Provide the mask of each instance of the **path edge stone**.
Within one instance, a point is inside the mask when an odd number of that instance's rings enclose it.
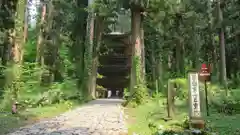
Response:
[[[118,105],[118,107],[120,111],[119,118],[124,125],[125,127],[123,131],[121,131],[119,135],[128,135],[128,129],[125,118],[124,112],[124,108],[120,105]]]

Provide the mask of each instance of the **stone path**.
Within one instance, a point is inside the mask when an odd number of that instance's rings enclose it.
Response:
[[[65,113],[55,118],[51,119],[47,121],[42,121],[38,123],[21,128],[13,133],[7,135],[128,135],[124,134],[127,130],[125,126],[124,121],[123,112],[120,107],[122,100],[118,99],[99,99],[89,103],[86,105],[71,111]]]

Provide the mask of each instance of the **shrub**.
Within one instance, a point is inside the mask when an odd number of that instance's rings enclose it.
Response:
[[[25,63],[23,67],[22,68],[22,73],[20,78],[17,83],[19,84],[19,92],[17,93],[18,97],[17,100],[22,108],[29,107],[36,107],[40,105],[42,106],[44,105],[48,105],[61,102],[65,100],[71,100],[69,99],[80,100],[84,100],[83,96],[82,95],[77,88],[76,84],[76,80],[74,80],[70,78],[64,77],[66,78],[65,80],[61,82],[57,82],[53,83],[49,86],[41,86],[40,81],[42,70],[35,65],[33,64]],[[4,110],[9,110],[11,107],[11,100],[13,96],[13,88],[9,87],[9,88],[4,90],[3,98],[0,103],[0,108]]]

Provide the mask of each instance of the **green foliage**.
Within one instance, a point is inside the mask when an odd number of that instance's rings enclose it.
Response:
[[[239,12],[240,7],[237,0],[234,0],[222,3],[223,19],[219,21],[217,6],[213,1],[207,0],[197,1],[199,0],[95,0],[93,4],[88,7],[88,0],[55,0],[47,3],[48,7],[48,11],[54,10],[54,13],[48,12],[44,25],[44,37],[43,42],[45,61],[46,66],[39,67],[35,64],[36,56],[36,44],[39,31],[37,27],[29,30],[28,37],[28,41],[24,46],[24,58],[23,65],[19,64],[10,68],[4,61],[5,57],[10,51],[6,46],[11,46],[7,32],[17,26],[17,36],[21,36],[22,27],[23,17],[24,12],[23,8],[19,8],[18,18],[14,21],[14,9],[12,4],[1,6],[0,21],[1,30],[0,33],[0,49],[1,63],[5,70],[6,74],[1,74],[1,86],[3,86],[6,80],[7,87],[1,91],[2,95],[1,104],[2,109],[10,109],[12,98],[16,98],[23,107],[33,107],[44,106],[57,103],[72,99],[84,100],[84,97],[89,97],[88,88],[89,84],[88,81],[92,72],[93,59],[95,56],[96,45],[90,43],[90,23],[91,17],[95,17],[95,12],[97,17],[104,17],[104,32],[108,33],[110,29],[109,25],[116,24],[117,18],[119,23],[125,22],[130,22],[130,14],[127,9],[145,9],[143,21],[146,62],[146,73],[148,80],[143,80],[141,69],[142,64],[140,56],[136,56],[132,57],[132,72],[135,73],[131,78],[136,78],[134,86],[129,91],[124,89],[124,96],[131,105],[136,107],[140,106],[148,101],[149,88],[155,90],[157,83],[160,94],[154,95],[155,99],[162,100],[164,93],[167,87],[166,84],[170,78],[176,85],[176,92],[177,100],[186,101],[188,94],[188,83],[186,79],[177,77],[184,77],[189,69],[198,69],[201,63],[213,63],[213,82],[209,86],[209,98],[211,102],[212,108],[232,110],[238,108],[240,103],[238,86],[240,78],[238,73],[239,65],[239,38],[235,35],[238,35],[240,20]],[[219,86],[214,83],[219,81],[218,73],[222,72],[218,66],[220,50],[219,43],[220,41],[218,28],[223,25],[225,30],[227,68],[227,76],[230,80],[228,84],[229,89],[227,97],[225,91]],[[41,86],[44,73],[52,77],[49,86]],[[128,21],[124,18],[120,20],[118,17],[121,12],[128,12]],[[147,122],[153,130],[158,130],[156,122]],[[151,111],[159,107],[159,100],[158,103],[151,106]],[[97,86],[97,89],[105,90],[102,86]],[[104,76],[97,74],[97,78],[103,78]],[[203,93],[203,87],[201,83],[200,89]],[[89,12],[89,20],[86,19]],[[22,40],[22,38],[17,38],[17,40]],[[57,50],[56,55],[53,50]],[[162,108],[158,112],[165,110]],[[86,32],[86,25],[88,29]]]
[[[97,74],[97,78],[101,79],[105,77],[104,76],[98,73]]]
[[[139,56],[135,56],[131,59],[133,59],[133,64],[132,68],[132,72],[135,72],[131,74],[137,75],[135,76],[131,76],[134,78],[131,78],[133,83],[129,85],[134,85],[132,90],[130,90],[131,95],[130,96],[127,100],[129,101],[127,101],[130,105],[135,106],[145,103],[149,96],[149,92],[146,86],[145,81],[142,75],[142,67],[141,60]]]
[[[81,65],[74,66],[76,62],[76,59],[84,59],[75,55],[71,49],[76,50],[80,50],[71,46],[74,44],[80,44],[84,42],[82,38],[77,34],[79,41],[75,41],[73,38],[76,29],[84,29],[75,27],[76,26],[80,27],[84,25],[84,20],[81,24],[74,19],[79,17],[83,19],[86,13],[84,5],[87,1],[81,2],[80,7],[77,7],[74,2],[58,0],[56,1],[47,3],[47,10],[51,10],[52,7],[56,12],[52,14],[48,12],[45,18],[44,26],[41,26],[44,31],[41,45],[44,49],[44,65],[40,67],[38,63],[36,63],[37,47],[39,32],[39,27],[29,28],[28,33],[28,39],[25,45],[22,45],[24,53],[22,65],[18,64],[20,68],[16,70],[6,66],[5,74],[0,75],[8,77],[7,79],[6,86],[3,92],[0,108],[2,109],[11,110],[12,98],[15,97],[20,104],[20,109],[34,108],[40,106],[44,106],[59,103],[68,100],[77,100],[84,101],[85,99],[82,90],[79,89],[78,82],[79,76],[83,76],[83,72],[74,72],[77,71],[81,71]],[[15,80],[14,78],[8,75],[17,75]],[[45,82],[49,82],[49,85],[43,85]],[[41,16],[36,16],[37,21]],[[7,19],[1,16],[1,19]],[[81,35],[84,36],[85,33]],[[55,50],[57,51],[55,55]],[[0,51],[4,52],[4,50]]]
[[[94,9],[96,13],[98,13],[99,16],[106,17],[111,17],[116,15],[117,5],[115,4],[117,4],[116,0],[96,0],[94,3],[92,8]]]
[[[131,104],[135,104],[138,105],[142,104],[146,102],[149,96],[148,94],[148,90],[145,85],[141,84],[137,85],[134,87],[134,93],[131,98]]]
[[[167,133],[167,132],[172,130],[177,133],[181,133],[182,127],[180,126],[183,122],[182,120],[187,113],[183,112],[177,114],[176,120],[170,121],[165,121],[164,118],[165,118],[167,114],[165,104],[164,105],[165,100],[164,97],[159,97],[148,101],[148,102],[138,106],[137,107],[133,109],[129,109],[129,111],[127,111],[130,121],[132,118],[136,121],[134,122],[136,123],[129,125],[129,130],[130,134],[132,133],[143,134],[154,135],[158,133]]]
[[[41,86],[41,82],[39,82],[39,81],[41,77],[42,69],[39,68],[34,65],[36,64],[29,63],[25,63],[22,69],[22,75],[20,80],[19,81],[20,86],[17,100],[20,104],[20,106],[25,108],[28,107],[36,107],[40,105],[48,105],[57,103],[61,102],[65,100],[73,99],[84,100],[75,83],[76,82],[75,80],[67,79],[67,78],[61,83],[54,83],[51,85],[47,87]],[[1,103],[1,108],[9,110],[11,105],[11,99],[13,92],[11,89],[7,89],[9,90],[6,90],[3,96],[4,98]]]
[[[130,96],[130,92],[128,88],[124,88],[124,97],[123,97],[126,101]]]
[[[240,72],[239,72],[234,75],[232,74],[231,78],[233,79],[229,80],[228,85],[229,88],[234,88],[232,89],[237,88],[239,88],[240,86],[239,81],[240,83]]]
[[[155,135],[176,135],[174,134],[182,135],[189,134],[189,124],[188,111],[187,106],[183,104],[178,100],[175,107],[175,113],[176,117],[173,118],[175,119],[170,120],[166,120],[167,115],[166,104],[164,104],[165,100],[167,100],[163,97],[157,97],[144,104],[141,105],[135,108],[129,108],[126,112],[128,115],[128,119],[129,121],[134,120],[134,125],[133,123],[129,125],[129,129],[130,133],[144,134]],[[230,116],[223,115],[211,110],[211,115],[207,117],[204,112],[205,111],[202,111],[204,119],[206,120],[206,130],[201,131],[203,135],[216,134],[214,133],[221,135],[231,134],[236,135],[239,133],[238,127],[236,123],[238,122],[239,118],[239,114],[235,114]]]
[[[24,47],[23,50],[24,48],[24,57],[23,57],[26,62],[35,62],[36,58],[35,59],[36,55],[36,49],[35,44],[36,46],[37,40],[36,29],[29,29],[28,34],[29,35],[28,38],[27,42]]]
[[[188,81],[186,79],[182,78],[176,78],[178,79],[174,79],[173,82],[175,85],[176,83],[176,92],[177,98],[182,99],[180,100],[187,99],[188,95]]]
[[[240,97],[238,96],[240,91],[238,90],[240,89],[235,89],[229,90],[229,93],[227,97],[224,90],[225,89],[223,89],[217,85],[212,84],[208,84],[208,95],[210,103],[213,107],[213,108],[217,107],[217,109],[222,107],[222,109],[231,109],[232,111],[236,110],[240,110],[237,108],[240,108]],[[172,82],[176,84],[176,98],[180,100],[186,100],[188,97],[188,80],[183,78],[176,78],[178,79],[173,79]],[[200,93],[204,93],[204,86],[201,82],[200,85]],[[204,95],[200,94],[202,98],[200,99],[204,99]],[[230,107],[227,107],[228,106]]]

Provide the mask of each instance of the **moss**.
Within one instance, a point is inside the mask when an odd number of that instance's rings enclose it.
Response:
[[[127,103],[124,105],[128,105],[129,104],[133,106],[137,106],[141,104],[145,103],[149,96],[147,87],[146,86],[144,78],[142,75],[142,69],[140,57],[136,56],[135,55],[133,65],[135,66],[131,67],[136,69],[132,71],[134,71],[136,75],[137,76],[131,76],[136,78],[133,78],[134,82],[135,80],[135,84],[130,84],[135,86],[133,88],[131,91],[130,89],[131,93],[131,94],[129,98],[128,99]]]

